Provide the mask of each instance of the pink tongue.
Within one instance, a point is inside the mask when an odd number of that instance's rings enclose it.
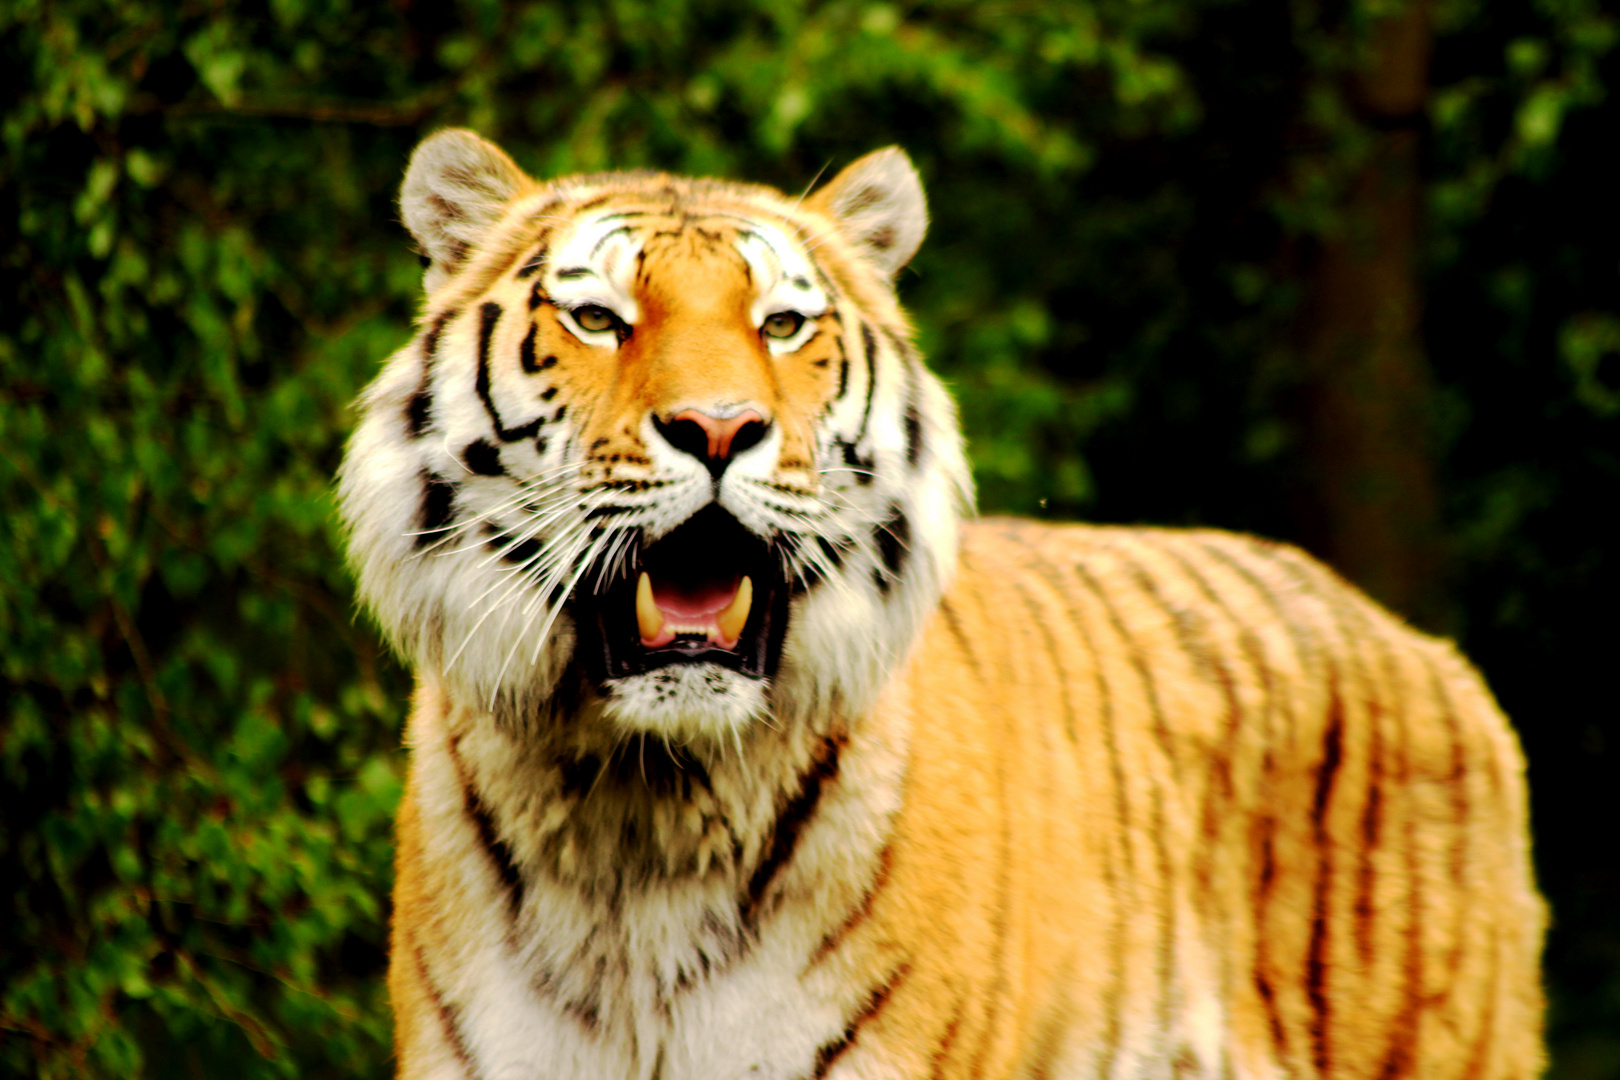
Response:
[[[735,598],[740,578],[734,578],[726,584],[706,582],[688,589],[681,589],[655,580],[652,585],[654,602],[667,619],[682,621],[702,621],[726,608]]]

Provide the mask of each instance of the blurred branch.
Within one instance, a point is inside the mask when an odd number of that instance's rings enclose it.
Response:
[[[302,100],[246,100],[230,103],[213,100],[203,100],[166,103],[152,95],[137,95],[127,111],[132,114],[160,113],[175,118],[208,117],[230,117],[292,119],[312,122],[360,124],[387,127],[414,125],[421,122],[453,96],[461,86],[459,80],[399,103]]]

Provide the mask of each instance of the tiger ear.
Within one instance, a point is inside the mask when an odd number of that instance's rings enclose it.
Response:
[[[459,267],[512,200],[530,181],[513,160],[495,145],[466,129],[445,129],[430,136],[417,146],[411,157],[399,197],[403,220],[429,264],[424,276],[424,288],[431,293]]]
[[[923,240],[928,221],[926,201],[919,176],[906,154],[898,147],[890,147],[867,154],[850,165],[808,200],[807,205],[834,219],[843,235],[872,263],[891,279],[913,256]]]

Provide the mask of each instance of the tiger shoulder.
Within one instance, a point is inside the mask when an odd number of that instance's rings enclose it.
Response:
[[[443,131],[422,143],[408,167],[400,207],[427,265],[418,330],[367,389],[340,476],[341,505],[362,598],[417,674],[399,838],[389,981],[402,1078],[982,1077],[1521,1078],[1542,1071],[1539,954],[1545,918],[1530,867],[1523,761],[1511,730],[1475,671],[1446,643],[1414,632],[1297,549],[1230,533],[977,520],[954,403],[918,353],[891,282],[922,242],[928,212],[916,171],[897,148],[867,155],[803,200],[760,186],[638,172],[531,180],[498,148],[467,131]]]

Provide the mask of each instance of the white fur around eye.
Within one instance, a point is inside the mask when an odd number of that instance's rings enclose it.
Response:
[[[814,337],[819,327],[815,318],[803,312],[786,308],[779,308],[769,313],[761,323],[761,336],[771,355],[785,355],[798,351]],[[771,315],[789,313],[800,315],[802,323],[794,334],[786,338],[772,337],[764,332],[764,325]]]

